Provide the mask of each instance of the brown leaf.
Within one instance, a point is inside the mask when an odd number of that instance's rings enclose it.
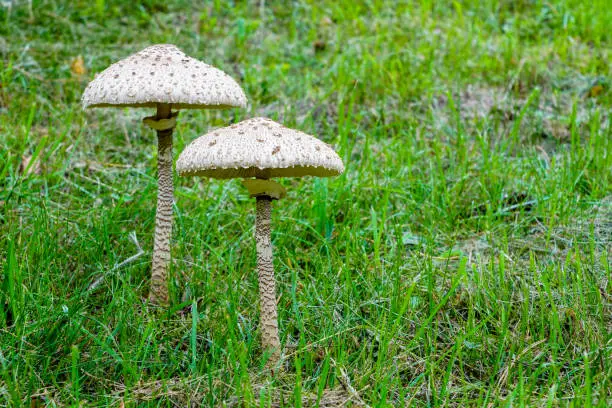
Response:
[[[39,396],[41,395],[37,396],[32,396],[30,400],[30,408],[44,408],[46,405],[44,400],[44,396]]]
[[[29,175],[33,174],[40,175],[41,173],[41,169],[40,162],[36,161],[32,164],[32,156],[28,155],[24,155],[20,164],[19,169],[19,173],[22,174]]]
[[[601,84],[596,84],[588,90],[588,97],[596,97],[603,93],[605,89],[604,88]]]
[[[582,97],[586,99],[587,98],[597,98],[606,92],[608,87],[607,83],[598,78],[590,84],[586,90],[582,92]]]
[[[313,43],[313,47],[315,52],[319,52],[325,50],[327,46],[326,42],[322,40],[318,40]]]

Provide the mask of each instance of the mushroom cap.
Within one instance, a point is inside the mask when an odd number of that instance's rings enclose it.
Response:
[[[278,177],[293,177],[312,176],[325,177],[339,175],[344,171],[344,165],[337,153],[327,144],[314,137],[300,131],[287,128],[267,118],[253,118],[208,133],[196,139],[186,147],[177,160],[176,168],[181,176],[196,175],[220,179],[257,177],[263,179]]]
[[[158,103],[171,104],[175,109],[192,108],[213,108],[220,109],[234,107],[245,107],[247,102],[246,96],[240,86],[229,75],[218,69],[188,56],[175,46],[170,44],[162,44],[148,47],[112,65],[99,74],[87,86],[82,97],[83,108],[96,107],[156,107]]]

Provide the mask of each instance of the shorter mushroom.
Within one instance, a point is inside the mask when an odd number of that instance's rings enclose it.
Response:
[[[220,179],[245,178],[243,182],[252,197],[256,198],[256,226],[255,231],[261,310],[260,325],[263,350],[271,352],[269,364],[276,365],[280,358],[280,342],[279,338],[272,247],[270,235],[271,229],[271,201],[283,198],[286,194],[285,188],[270,178],[312,176],[325,177],[339,175],[345,170],[342,160],[330,146],[314,137],[299,131],[287,128],[269,119],[263,118],[252,118],[234,125],[216,130],[198,138],[186,147],[177,160],[176,168],[180,176],[196,175]]]

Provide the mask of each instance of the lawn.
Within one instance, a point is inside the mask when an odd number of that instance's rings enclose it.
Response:
[[[5,0],[0,5],[0,407],[109,406],[257,406],[452,407],[543,406],[606,407],[612,405],[612,64],[612,9],[608,0],[234,1]],[[264,369],[266,357],[260,347],[258,292],[254,234],[255,205],[239,182],[176,177],[169,308],[155,308],[147,303],[157,189],[155,133],[141,123],[151,109],[82,109],[80,99],[87,83],[108,65],[155,43],[173,43],[190,55],[222,69],[238,81],[250,101],[247,110],[182,110],[175,134],[175,160],[186,145],[209,130],[255,116],[264,116],[314,135],[333,146],[345,162],[346,172],[337,178],[281,179],[288,197],[275,203],[272,219],[283,369],[272,374]]]

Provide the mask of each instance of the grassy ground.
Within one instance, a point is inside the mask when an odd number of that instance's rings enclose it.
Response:
[[[307,1],[192,2],[188,1],[7,1],[0,8],[0,406],[233,406],[316,406],[317,398],[330,406],[606,406],[612,402],[612,287],[610,263],[612,244],[612,89],[612,9],[607,0]],[[173,238],[172,307],[163,313],[145,307],[155,206],[155,136],[140,120],[152,112],[138,109],[82,111],[78,100],[87,82],[108,65],[152,43],[172,42],[194,56],[222,68],[240,82],[251,102],[247,111],[182,111],[175,139],[176,152],[206,130],[256,115],[267,116],[316,135],[336,147],[346,163],[347,173],[335,179],[284,180],[289,198],[276,203],[273,215],[281,336],[286,349],[286,371],[272,377],[261,372],[264,358],[259,347],[257,293],[253,236],[254,206],[238,183],[176,178],[176,226]]]

